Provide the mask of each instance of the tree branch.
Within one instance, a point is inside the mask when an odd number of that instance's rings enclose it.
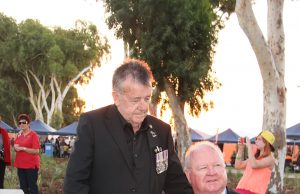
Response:
[[[269,45],[274,57],[275,64],[278,70],[281,75],[284,75],[285,69],[285,64],[281,64],[285,62],[285,51],[284,53],[285,47],[285,35],[283,25],[283,17],[282,19],[283,7],[284,1],[268,1],[268,19],[268,24],[267,22],[268,28],[268,45]]]
[[[90,65],[81,70],[74,78],[70,80],[64,89],[62,95],[62,99],[64,99],[71,86],[73,86],[75,82],[76,81],[85,73],[92,68],[92,64],[90,64]]]
[[[30,73],[33,77],[38,85],[39,86],[42,97],[43,102],[45,107],[46,112],[49,112],[49,108],[47,103],[46,94],[43,86],[37,76],[30,70],[29,71]]]
[[[267,79],[272,78],[270,77],[278,78],[278,73],[275,66],[273,59],[272,53],[270,49],[267,44],[262,32],[257,22],[252,9],[251,0],[236,0],[236,4],[235,11],[236,12],[240,27],[241,27],[248,38],[249,41],[256,56],[264,82],[268,81]]]

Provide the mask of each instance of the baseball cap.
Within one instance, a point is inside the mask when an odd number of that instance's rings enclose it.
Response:
[[[275,148],[274,150],[275,137],[272,132],[271,132],[267,130],[263,130],[259,135],[263,137],[271,146],[271,151],[274,152]]]
[[[30,123],[30,119],[29,115],[25,114],[19,114],[18,117],[18,121],[22,120],[23,119],[27,121],[29,123]]]

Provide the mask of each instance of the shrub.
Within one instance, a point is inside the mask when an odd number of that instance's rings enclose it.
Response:
[[[68,160],[67,158],[58,158],[48,157],[43,154],[41,154],[41,167],[39,171],[38,184],[40,192],[40,194],[62,194],[63,192],[63,182],[65,174],[66,167]],[[19,181],[17,175],[17,169],[13,167],[7,167],[6,170],[4,182],[4,188],[9,189],[18,189],[19,187]]]

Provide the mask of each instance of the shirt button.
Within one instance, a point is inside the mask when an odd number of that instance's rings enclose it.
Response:
[[[134,154],[134,157],[137,158],[138,156],[138,154]]]
[[[136,189],[134,188],[129,189],[132,191],[130,192],[136,192]]]

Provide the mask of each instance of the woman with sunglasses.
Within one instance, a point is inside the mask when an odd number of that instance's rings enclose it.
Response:
[[[255,154],[253,153],[250,140],[247,136],[245,144],[241,142],[238,143],[238,153],[235,162],[235,169],[244,169],[243,175],[237,186],[236,192],[243,194],[265,194],[267,190],[268,184],[269,184],[273,168],[275,163],[275,159],[272,153],[274,150],[275,137],[271,132],[267,130],[263,130],[256,138],[255,144],[256,148]],[[247,146],[248,159],[242,161],[245,145]]]
[[[16,154],[14,165],[17,169],[17,172],[21,189],[23,190],[24,194],[38,194],[38,188],[37,184],[38,176],[38,171],[40,167],[40,159],[39,152],[40,146],[39,139],[38,135],[34,131],[30,129],[30,117],[26,114],[21,114],[18,116],[19,128],[21,129],[16,138],[14,143],[14,147]]]

